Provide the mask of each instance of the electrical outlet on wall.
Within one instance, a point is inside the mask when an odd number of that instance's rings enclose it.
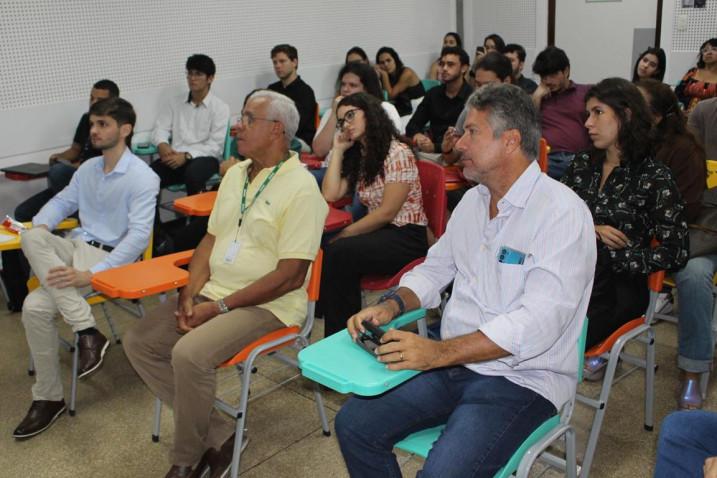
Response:
[[[688,26],[688,18],[686,14],[678,14],[676,18],[676,27],[678,31],[683,31],[687,30]]]

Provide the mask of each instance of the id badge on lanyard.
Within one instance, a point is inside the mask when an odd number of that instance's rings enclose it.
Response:
[[[224,258],[224,263],[229,264],[233,264],[240,249],[240,242],[235,238],[230,244],[225,253]]]

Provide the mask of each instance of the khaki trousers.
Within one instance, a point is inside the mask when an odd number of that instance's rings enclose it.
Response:
[[[235,430],[235,423],[220,414],[213,406],[216,394],[216,367],[237,353],[247,345],[268,333],[286,326],[270,312],[258,307],[237,308],[225,314],[219,315],[184,335],[177,333],[174,314],[177,304],[176,298],[157,307],[125,334],[123,344],[127,357],[137,372],[153,393],[163,402],[173,407],[175,430],[174,442],[170,458],[171,464],[181,466],[194,466],[208,448],[219,449]],[[208,300],[199,296],[198,301]]]
[[[34,228],[23,233],[21,237],[21,247],[41,285],[27,296],[23,304],[22,318],[27,340],[36,370],[36,381],[32,388],[33,400],[61,400],[63,395],[58,354],[59,342],[55,317],[58,311],[75,333],[96,325],[89,305],[83,296],[91,290],[90,286],[79,289],[72,287],[58,289],[46,286],[46,278],[49,270],[54,267],[69,266],[79,270],[87,270],[92,266],[104,259],[108,252],[90,245],[79,239],[69,240],[53,234],[43,228]]]

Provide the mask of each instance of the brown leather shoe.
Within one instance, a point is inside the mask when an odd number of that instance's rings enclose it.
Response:
[[[47,401],[42,400],[33,402],[26,416],[13,432],[13,437],[17,439],[25,439],[36,435],[48,429],[66,409],[64,400],[56,401]]]
[[[232,461],[235,437],[235,434],[231,434],[233,435],[224,443],[219,451],[212,448],[208,449],[205,454],[210,471],[209,478],[220,478],[225,475],[225,474],[230,467]],[[240,450],[240,454],[245,450],[248,444],[248,437],[244,434]]]
[[[183,466],[173,465],[165,476],[165,478],[190,478],[194,477],[192,467],[187,466]]]
[[[79,353],[78,378],[83,378],[89,375],[98,369],[102,365],[103,359],[109,345],[109,342],[104,335],[98,331],[93,334],[79,335]]]

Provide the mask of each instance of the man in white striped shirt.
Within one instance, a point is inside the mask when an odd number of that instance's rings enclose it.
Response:
[[[595,234],[592,218],[583,201],[568,188],[541,173],[536,161],[540,136],[538,114],[529,97],[517,87],[505,84],[484,86],[470,97],[464,134],[455,146],[463,155],[464,175],[481,184],[468,191],[453,213],[445,234],[429,251],[426,261],[402,278],[399,289],[349,319],[348,330],[355,337],[367,319],[379,326],[410,309],[438,307],[441,292],[453,281],[453,292],[442,317],[441,340],[431,340],[406,331],[392,330],[384,334],[377,356],[390,370],[413,369],[426,371],[385,394],[372,398],[352,397],[336,417],[337,436],[351,476],[401,476],[392,448],[394,443],[419,430],[443,424],[447,425],[426,459],[423,472],[428,476],[493,476],[535,428],[557,413],[575,391],[577,377],[577,343],[589,301],[596,258]]]

